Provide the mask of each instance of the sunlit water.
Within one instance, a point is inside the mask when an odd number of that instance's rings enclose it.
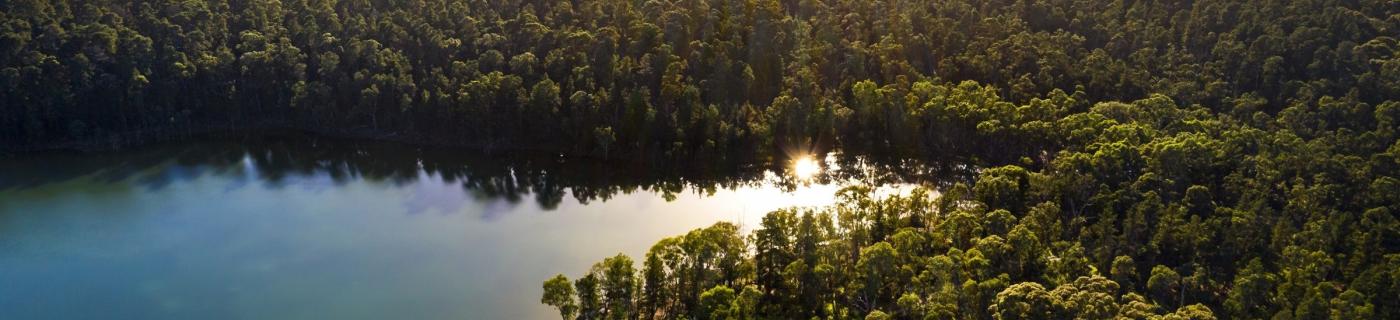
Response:
[[[639,258],[657,240],[721,221],[735,222],[751,231],[765,212],[782,207],[828,205],[839,185],[813,183],[787,191],[769,182],[715,190],[712,195],[686,188],[669,201],[660,193],[642,188],[583,203],[566,188],[556,206],[536,199],[533,190],[511,195],[464,187],[473,177],[444,177],[441,171],[415,169],[369,179],[375,169],[333,170],[335,160],[307,159],[290,161],[295,170],[269,169],[279,156],[256,161],[263,151],[221,151],[217,161],[197,157],[209,148],[191,150],[175,147],[133,155],[64,155],[1,160],[0,189],[0,319],[545,319],[557,316],[539,301],[541,281],[559,272],[574,277],[595,262],[620,252]]]

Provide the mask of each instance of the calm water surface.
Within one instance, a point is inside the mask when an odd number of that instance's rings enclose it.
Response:
[[[620,252],[639,258],[655,241],[720,221],[737,222],[750,231],[763,213],[780,207],[825,205],[839,187],[826,181],[801,186],[762,169],[717,170],[691,175],[667,175],[677,170],[619,166],[566,164],[561,160],[510,160],[437,154],[414,148],[298,140],[183,143],[101,155],[46,155],[0,160],[0,319],[545,319],[558,316],[539,302],[541,281],[559,272],[574,277],[597,261]]]

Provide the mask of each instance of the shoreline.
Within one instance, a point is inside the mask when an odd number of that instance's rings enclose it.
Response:
[[[12,159],[49,153],[99,154],[119,152],[158,144],[187,142],[205,139],[240,139],[284,135],[301,135],[307,137],[382,143],[393,143],[419,148],[427,147],[446,151],[472,153],[490,156],[511,156],[556,157],[594,161],[603,161],[630,164],[706,161],[719,162],[741,167],[752,166],[768,166],[773,160],[755,157],[750,153],[745,155],[706,153],[696,153],[679,157],[670,154],[654,153],[615,152],[605,157],[597,154],[569,151],[559,148],[536,146],[524,146],[519,143],[500,143],[454,142],[447,139],[433,139],[410,134],[375,132],[371,130],[324,130],[301,128],[281,122],[266,122],[247,126],[209,126],[202,129],[158,129],[127,132],[95,138],[46,143],[12,149],[0,148],[0,159]]]
[[[283,124],[259,124],[251,126],[215,126],[202,129],[166,129],[142,130],[119,133],[100,138],[72,139],[6,149],[0,148],[0,158],[22,157],[26,155],[54,152],[67,152],[85,154],[116,152],[161,143],[189,141],[204,139],[246,138],[261,136],[291,134],[325,138],[397,143],[418,147],[450,148],[489,155],[502,154],[538,154],[557,153],[575,157],[602,160],[622,160],[618,157],[598,157],[591,155],[557,151],[553,148],[516,146],[508,144],[457,143],[436,139],[425,139],[411,135],[395,133],[355,132],[351,130],[324,130],[301,128]]]

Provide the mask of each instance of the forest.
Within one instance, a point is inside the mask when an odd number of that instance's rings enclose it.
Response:
[[[542,303],[557,307],[564,319],[1029,319],[1397,319],[1400,307],[1400,106],[1400,2],[1385,0],[1138,1],[1130,0],[270,0],[0,0],[0,154],[59,148],[104,149],[204,135],[273,129],[494,150],[527,150],[624,161],[683,159],[715,163],[782,162],[785,150],[836,151],[885,159],[957,159],[978,170],[973,179],[897,197],[876,197],[873,186],[851,186],[832,207],[772,212],[748,235],[726,222],[658,242],[644,257],[611,256],[573,279],[563,275],[544,281]]]

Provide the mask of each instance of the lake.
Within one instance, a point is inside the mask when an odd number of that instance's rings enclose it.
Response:
[[[790,176],[782,167],[713,167],[678,164],[652,166],[613,162],[581,162],[555,157],[495,157],[390,144],[295,137],[264,137],[236,140],[177,143],[102,154],[45,154],[0,160],[0,319],[289,319],[544,319],[558,317],[554,310],[539,303],[542,281],[560,272],[574,278],[595,262],[620,252],[639,259],[654,242],[720,221],[734,222],[751,231],[765,212],[784,207],[825,205],[848,177],[832,157],[823,157],[826,171],[805,182]]]

